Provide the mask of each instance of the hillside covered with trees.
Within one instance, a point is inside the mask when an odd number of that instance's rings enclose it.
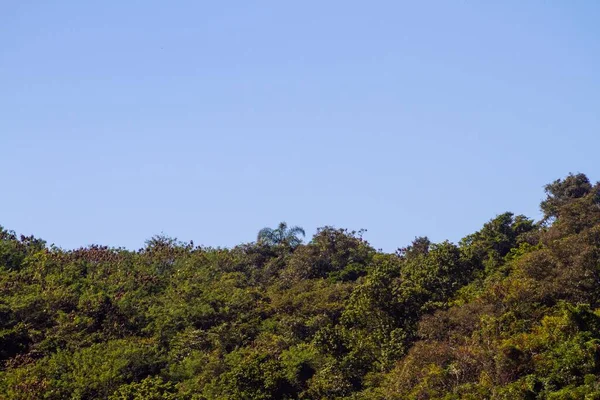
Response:
[[[355,231],[324,227],[303,244],[304,230],[286,225],[261,230],[256,241],[229,249],[201,247],[157,235],[138,251],[98,246],[69,250],[47,245],[43,240],[0,229],[0,399],[15,399],[354,399],[600,399],[600,183],[592,184],[584,174],[578,174],[547,184],[541,222],[508,212],[496,216],[457,244],[448,242],[434,243],[422,236],[392,254],[377,251]]]

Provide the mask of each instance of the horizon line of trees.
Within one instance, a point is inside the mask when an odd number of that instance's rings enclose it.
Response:
[[[374,249],[362,236],[363,231],[321,227],[306,244],[304,229],[284,223],[258,231],[256,241],[229,248],[201,247],[161,235],[153,237],[138,251],[94,245],[69,251],[48,245],[41,238],[19,235],[0,227],[0,399],[212,400],[321,399],[369,400],[432,399],[600,399],[600,183],[592,184],[584,174],[572,174],[546,185],[540,222],[505,211],[457,243],[433,243],[426,237],[418,237],[410,244],[391,253]]]

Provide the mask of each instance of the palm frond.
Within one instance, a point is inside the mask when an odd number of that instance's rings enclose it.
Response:
[[[288,230],[286,222],[280,222],[276,230],[277,231],[283,235]]]
[[[259,231],[257,237],[257,241],[269,241],[273,239],[273,229],[266,227]]]
[[[302,227],[296,226],[294,226],[288,229],[288,235],[292,235],[295,236],[299,234],[300,234],[304,237],[306,236],[305,231]]]

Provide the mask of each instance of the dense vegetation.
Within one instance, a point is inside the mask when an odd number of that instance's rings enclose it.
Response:
[[[326,227],[319,230],[306,245],[301,243],[302,229],[284,226],[261,231],[257,241],[228,249],[197,247],[165,237],[154,237],[139,251],[94,246],[70,251],[48,246],[44,241],[0,229],[0,399],[487,399],[600,399],[600,184],[592,185],[584,174],[570,175],[546,186],[547,198],[540,204],[545,218],[539,222],[509,213],[500,214],[457,245],[449,242],[433,243],[423,236],[391,255],[375,250],[356,232]]]

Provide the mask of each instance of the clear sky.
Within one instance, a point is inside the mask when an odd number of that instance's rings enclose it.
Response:
[[[76,1],[6,0],[0,2],[0,224],[19,233],[36,235],[67,249],[94,243],[137,248],[158,232],[209,246],[230,246],[254,240],[258,229],[283,221],[304,227],[310,237],[320,225],[369,230],[365,236],[376,248],[392,251],[421,234],[435,241],[458,240],[500,212],[511,211],[537,218],[544,184],[573,172],[586,172],[592,181],[600,180],[600,1],[493,1],[465,0],[433,1]]]

